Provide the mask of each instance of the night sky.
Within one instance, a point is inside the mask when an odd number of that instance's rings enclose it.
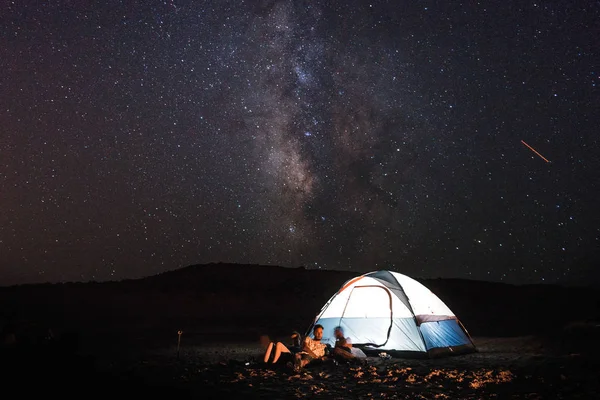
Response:
[[[599,281],[600,237],[600,3],[593,1],[241,1],[3,1],[0,12],[0,285],[46,282],[119,280],[147,276],[191,265],[218,262],[330,269],[365,272],[386,268],[420,278],[461,278],[512,283],[587,283]]]

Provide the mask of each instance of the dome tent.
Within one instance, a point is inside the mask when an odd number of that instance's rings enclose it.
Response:
[[[353,345],[362,349],[367,355],[383,352],[402,357],[435,357],[469,353],[477,351],[468,333],[456,316],[438,297],[422,284],[411,278],[396,272],[383,270],[367,273],[345,282],[323,307],[308,330],[307,335],[311,336],[314,325],[320,323],[324,328],[323,342],[334,345],[333,329],[337,326],[342,326],[346,335],[352,339]]]

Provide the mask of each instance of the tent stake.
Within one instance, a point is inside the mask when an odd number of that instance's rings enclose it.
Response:
[[[182,330],[179,330],[178,333],[177,350],[177,358],[179,361],[180,355],[180,346],[181,340]]]

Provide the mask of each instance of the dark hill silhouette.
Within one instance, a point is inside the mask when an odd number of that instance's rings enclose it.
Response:
[[[236,335],[253,340],[263,333],[278,334],[307,329],[315,315],[344,282],[358,274],[353,272],[256,265],[224,264],[219,263],[191,266],[140,279],[98,283],[35,284],[0,288],[1,325],[49,327],[60,332],[75,332],[86,340],[102,340],[108,343],[127,342],[163,344],[172,340],[179,329],[186,331],[186,338],[194,337],[200,340],[217,340],[226,336]],[[548,333],[559,330],[572,321],[599,319],[598,294],[591,288],[571,288],[549,285],[517,285],[455,279],[417,279],[435,293],[456,313],[472,336],[511,336]]]

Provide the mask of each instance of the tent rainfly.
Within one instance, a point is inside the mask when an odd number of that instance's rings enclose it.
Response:
[[[336,326],[342,326],[346,335],[352,339],[353,345],[362,349],[367,355],[385,352],[397,357],[422,357],[429,358],[477,352],[476,348],[469,334],[453,312],[438,297],[422,284],[411,278],[396,272],[383,270],[368,273],[349,280],[335,293],[323,307],[308,330],[307,335],[312,336],[312,329],[315,324],[321,324],[324,328],[323,342],[334,345],[333,331]]]

